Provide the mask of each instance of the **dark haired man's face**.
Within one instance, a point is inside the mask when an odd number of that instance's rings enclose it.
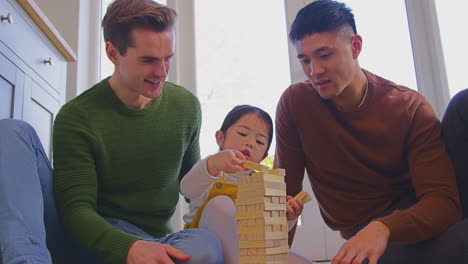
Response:
[[[174,52],[174,33],[172,30],[161,32],[156,32],[147,29],[135,28],[131,34],[133,45],[128,47],[126,53],[123,55],[117,52],[113,58],[110,57],[115,66],[115,71],[112,78],[117,87],[113,87],[113,89],[117,88],[120,94],[119,98],[124,97],[124,104],[133,108],[134,104],[129,105],[125,100],[141,102],[146,105],[161,94],[170,66],[171,59]],[[145,107],[136,107],[140,109]]]
[[[322,98],[334,101],[338,98],[345,88],[351,85],[355,79],[356,71],[360,68],[356,60],[360,50],[357,53],[353,48],[352,42],[354,41],[353,35],[346,28],[331,32],[316,33],[306,36],[302,39],[294,42],[295,47],[303,70],[317,92]]]

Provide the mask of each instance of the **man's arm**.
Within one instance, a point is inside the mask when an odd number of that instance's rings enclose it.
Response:
[[[405,242],[409,243],[422,241],[433,238],[446,230],[460,219],[461,211],[453,166],[441,137],[441,125],[428,102],[424,100],[415,110],[408,133],[406,145],[409,170],[418,202],[406,210],[398,210],[388,216],[377,219],[385,224],[390,230],[390,242]]]
[[[344,244],[333,259],[331,264],[354,263],[360,263],[367,258],[370,264],[375,264],[385,251],[389,241],[393,242],[414,243],[433,238],[446,230],[460,218],[460,207],[453,169],[444,145],[441,140],[440,133],[440,123],[429,104],[424,100],[415,110],[408,133],[406,145],[409,170],[418,201],[417,203],[405,210],[397,210],[387,216],[376,219],[370,223]]]
[[[287,188],[287,194],[293,197],[302,190],[302,186],[305,168],[305,157],[299,135],[296,127],[293,121],[295,119],[291,116],[292,108],[290,93],[286,91],[279,101],[276,113],[276,151],[274,168],[284,168],[286,171],[285,179]],[[289,231],[289,245],[291,246],[295,234],[296,226]]]

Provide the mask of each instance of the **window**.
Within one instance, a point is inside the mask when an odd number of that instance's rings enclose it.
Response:
[[[417,90],[417,85],[407,17],[405,4],[405,0],[391,1],[373,1],[351,0],[343,0],[354,12],[357,30],[359,34],[363,37],[363,48],[359,60],[361,67],[371,72],[396,83]],[[383,12],[370,11],[372,10],[386,10]]]
[[[466,79],[468,56],[468,34],[464,33],[466,23],[464,20],[465,12],[468,8],[468,1],[464,0],[450,1],[435,0],[443,49],[444,57],[447,73],[450,95],[453,96],[458,92],[468,87],[468,80]]]
[[[218,148],[215,141],[215,131],[219,129],[227,113],[235,106],[241,104],[250,104],[261,108],[270,114],[274,120],[275,109],[281,93],[290,85],[290,77],[284,0],[240,0],[236,1],[222,0],[195,0],[195,30],[197,93],[202,105],[203,119],[200,144],[202,157],[216,152]],[[274,153],[274,146],[272,145],[269,152],[271,157]]]

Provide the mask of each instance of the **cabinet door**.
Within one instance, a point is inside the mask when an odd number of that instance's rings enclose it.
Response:
[[[25,77],[24,94],[23,119],[34,127],[41,141],[45,151],[50,160],[52,151],[52,146],[51,142],[52,136],[53,121],[59,109],[60,105],[59,101],[48,93],[46,90],[28,76]]]
[[[9,118],[22,119],[22,105],[24,73],[21,71],[12,63],[0,52],[0,119]]]

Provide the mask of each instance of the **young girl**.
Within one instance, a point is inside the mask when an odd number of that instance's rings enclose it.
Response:
[[[236,207],[233,200],[237,190],[237,180],[242,177],[248,177],[252,171],[243,168],[242,164],[245,159],[258,163],[262,161],[266,156],[272,140],[273,132],[273,125],[270,116],[264,111],[256,107],[248,105],[241,105],[233,108],[225,118],[220,130],[216,131],[215,138],[221,151],[197,162],[194,166],[184,177],[181,182],[181,193],[190,200],[190,212],[183,217],[187,228],[200,228],[208,230],[215,234],[220,240],[222,244],[225,264],[235,264],[239,263],[237,224],[235,218]],[[289,230],[293,227],[302,211],[303,205],[299,199],[295,200],[289,196],[286,215],[288,220]]]

